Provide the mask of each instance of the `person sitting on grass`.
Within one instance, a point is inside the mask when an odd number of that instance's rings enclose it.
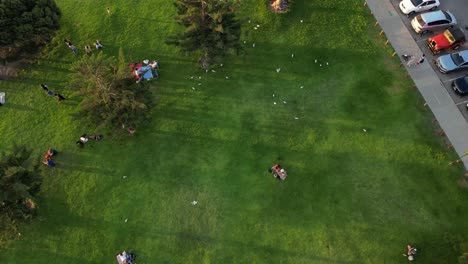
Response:
[[[102,140],[103,136],[104,135],[96,134],[91,134],[90,136],[89,134],[89,139],[100,140]]]
[[[80,138],[76,143],[78,146],[83,147],[85,143],[86,143],[88,142],[88,138],[86,134],[82,134]]]
[[[404,256],[408,257],[409,262],[410,261],[413,261],[414,259],[415,254],[416,256],[417,249],[413,247],[412,247],[409,245],[407,245],[407,254],[401,254]]]
[[[55,96],[58,102],[61,102],[62,101],[67,99],[59,93],[55,93]]]
[[[49,149],[45,155],[44,156],[45,159],[51,159],[53,155],[54,156],[56,153],[57,152],[53,149]]]
[[[96,42],[94,44],[96,48],[97,50],[98,48],[98,50],[103,48],[103,46],[101,42],[99,41],[101,40],[96,40]]]
[[[51,160],[53,159],[46,159],[42,162],[45,166],[46,165],[49,167],[54,167],[57,165]]]

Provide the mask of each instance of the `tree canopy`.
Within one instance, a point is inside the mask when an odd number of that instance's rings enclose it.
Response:
[[[149,119],[152,105],[152,95],[148,84],[144,83],[136,83],[130,76],[131,71],[127,66],[121,49],[118,64],[114,57],[108,57],[101,53],[96,54],[98,55],[85,56],[74,64],[72,68],[73,73],[70,85],[74,88],[78,89],[81,96],[83,95],[82,108],[78,116],[81,118],[84,117],[100,127],[106,129],[113,131],[122,131],[122,127],[131,128],[135,129],[141,123]]]
[[[26,50],[33,51],[40,45],[44,44],[50,40],[54,30],[59,28],[61,13],[54,0],[0,0],[0,57],[3,58],[15,57],[20,51]]]
[[[235,15],[236,3],[230,1],[208,0],[177,0],[175,4],[178,14],[175,18],[179,23],[185,27],[185,32],[175,35],[169,37],[167,43],[178,46],[184,51],[188,52],[201,51],[201,56],[199,62],[202,68],[208,68],[210,65],[219,60],[231,51],[239,52],[241,49],[240,41],[241,25]]]
[[[17,234],[17,220],[23,220],[30,219],[34,214],[36,206],[35,197],[39,193],[43,178],[39,172],[39,165],[29,166],[32,151],[24,146],[19,146],[15,144],[10,154],[3,153],[0,157],[0,245],[6,242]]]
[[[29,40],[36,37],[46,38],[50,36],[51,30],[59,29],[59,25],[61,13],[54,0],[38,0],[34,1],[28,0],[0,0],[0,45],[9,45],[19,41]]]

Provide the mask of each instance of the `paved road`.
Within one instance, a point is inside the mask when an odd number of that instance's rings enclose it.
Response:
[[[442,83],[464,117],[468,122],[468,110],[467,106],[468,102],[468,96],[462,97],[454,93],[453,89],[451,87],[452,81],[457,78],[468,74],[468,70],[464,70],[447,74],[440,73],[437,68],[432,62],[436,58],[441,55],[453,52],[454,51],[442,52],[439,55],[433,56],[425,45],[426,39],[442,32],[443,30],[438,31],[424,35],[422,37],[415,33],[410,24],[411,19],[418,14],[409,17],[409,18],[400,11],[398,5],[401,0],[390,0],[392,4],[413,38],[416,42],[431,64]],[[452,12],[456,18],[459,26],[464,31],[467,38],[468,38],[468,30],[464,27],[468,25],[468,2],[465,0],[441,0],[440,10],[446,10]],[[468,49],[468,44],[465,44],[460,50]]]
[[[459,156],[463,156],[468,150],[468,124],[460,110],[464,110],[460,103],[459,98],[453,98],[452,91],[445,88],[445,84],[450,83],[450,79],[464,74],[462,73],[455,73],[443,75],[434,70],[432,63],[427,62],[417,67],[407,68],[408,73],[411,76],[419,91],[425,100]],[[384,31],[387,38],[391,43],[395,50],[399,55],[406,54],[416,54],[427,53],[428,61],[433,60],[423,42],[427,35],[422,38],[415,34],[412,28],[408,29],[407,25],[410,20],[404,16],[400,16],[401,13],[399,9],[395,7],[397,0],[384,1],[380,0],[366,0],[371,11]],[[468,168],[468,156],[461,158],[466,168]],[[463,10],[460,10],[453,15],[462,17]],[[440,77],[444,77],[441,81]]]

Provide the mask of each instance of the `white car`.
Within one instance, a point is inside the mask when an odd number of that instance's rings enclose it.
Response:
[[[415,14],[415,13],[430,10],[434,10],[440,5],[440,1],[438,0],[404,0],[400,2],[399,6],[401,11],[408,16]]]

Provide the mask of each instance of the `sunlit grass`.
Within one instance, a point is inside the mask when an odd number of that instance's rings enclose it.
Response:
[[[395,66],[385,50],[371,40],[369,11],[362,8],[362,2],[312,1],[295,0],[293,11],[279,16],[268,12],[262,1],[243,1],[240,16],[243,22],[244,54],[227,58],[223,66],[207,73],[196,68],[196,56],[184,55],[165,43],[166,37],[180,28],[172,18],[174,11],[171,1],[118,1],[111,4],[94,1],[57,1],[63,12],[62,28],[41,59],[15,81],[2,81],[0,90],[7,90],[7,104],[0,109],[0,148],[7,148],[14,141],[27,144],[39,155],[50,146],[59,150],[56,170],[45,170],[46,177],[39,202],[39,216],[32,224],[23,226],[22,237],[0,253],[1,263],[112,263],[117,252],[123,249],[135,249],[138,263],[398,263],[406,261],[401,255],[409,242],[420,250],[417,260],[421,263],[455,263],[458,243],[466,235],[467,195],[455,185],[462,170],[446,165],[454,154],[445,149],[433,131],[430,111],[421,107],[420,97],[407,80],[401,78],[403,70]],[[151,122],[133,137],[117,140],[105,136],[102,142],[91,142],[81,150],[73,144],[82,133],[100,133],[81,121],[70,116],[78,111],[79,99],[67,84],[70,65],[76,59],[61,41],[67,37],[82,51],[97,38],[103,41],[105,54],[117,56],[120,46],[131,60],[158,58],[161,66],[160,79],[152,82],[157,105]],[[290,174],[284,184],[273,179],[266,169],[279,160]],[[41,81],[70,98],[61,104],[44,94],[38,85]],[[109,6],[113,13],[110,17],[104,9]]]

